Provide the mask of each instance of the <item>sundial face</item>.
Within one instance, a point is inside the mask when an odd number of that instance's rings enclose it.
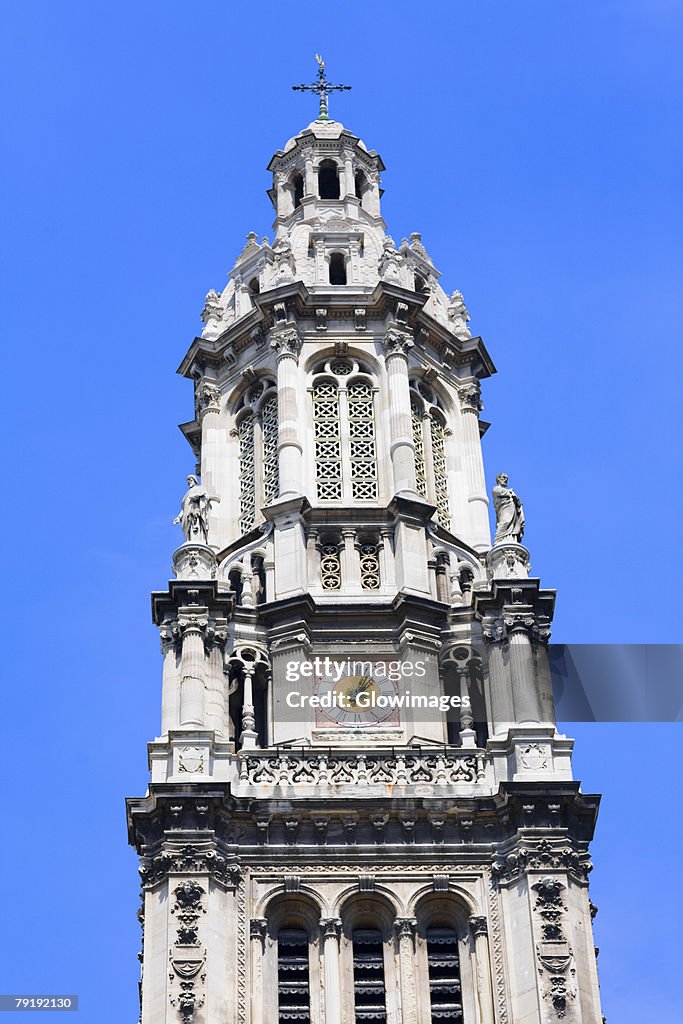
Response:
[[[317,677],[316,683],[316,694],[323,699],[323,706],[318,709],[318,724],[322,725],[331,724],[352,727],[375,726],[379,724],[394,723],[398,722],[398,712],[396,707],[391,704],[397,693],[396,685],[380,671],[371,674],[342,676],[339,680],[335,675]]]

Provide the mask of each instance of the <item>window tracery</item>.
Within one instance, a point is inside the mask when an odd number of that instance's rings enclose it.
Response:
[[[423,380],[411,382],[411,415],[413,442],[415,451],[416,481],[417,491],[422,497],[436,505],[437,510],[436,515],[437,520],[445,529],[450,529],[451,515],[446,448],[447,427],[442,412],[438,407],[439,403],[434,390]]]
[[[361,542],[359,550],[361,585],[363,589],[371,590],[375,590],[379,589],[381,584],[379,554],[379,547],[376,541],[370,539]]]
[[[273,381],[260,379],[242,398],[237,427],[239,471],[239,518],[240,530],[244,533],[249,532],[256,524],[258,509],[271,503],[278,497],[279,488],[277,440],[278,436],[278,404]]]
[[[374,410],[374,387],[370,380],[353,375],[365,374],[365,370],[354,359],[339,358],[325,361],[316,368],[312,390],[315,445],[315,459],[318,499],[322,501],[376,501],[379,493]]]
[[[322,588],[326,590],[337,590],[341,588],[341,561],[338,541],[334,541],[331,539],[325,539],[321,546],[321,554],[320,571]]]

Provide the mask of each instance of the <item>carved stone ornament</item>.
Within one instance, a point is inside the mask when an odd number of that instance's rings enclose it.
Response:
[[[469,924],[473,937],[488,935],[488,924],[485,916],[471,916],[469,919]]]
[[[395,926],[396,934],[399,939],[404,938],[414,938],[417,927],[417,920],[413,917],[404,917],[402,918],[396,918],[394,925]]]
[[[402,356],[407,358],[408,353],[415,343],[407,330],[395,326],[389,328],[386,333],[383,340],[383,346],[386,357],[395,356]]]
[[[568,846],[557,847],[547,840],[543,839],[534,846],[525,846],[508,854],[505,858],[494,861],[492,868],[492,878],[502,882],[512,881],[529,870],[568,871],[578,882],[584,882],[592,869],[592,865],[587,854],[580,854]]]
[[[539,967],[539,975],[544,979],[543,990],[543,999],[551,1004],[557,1018],[561,1019],[565,1017],[568,1009],[568,1003],[576,998],[575,969],[572,965],[573,961],[572,950],[562,943],[562,951],[555,954],[540,950],[537,946],[537,956]]]
[[[459,395],[462,409],[479,412],[483,407],[481,399],[481,388],[479,382],[475,381],[466,385],[459,389]]]
[[[193,873],[209,875],[221,884],[232,887],[238,884],[241,874],[241,869],[237,864],[231,862],[211,848],[201,848],[188,844],[179,849],[168,849],[153,858],[145,859],[139,870],[143,886],[152,886],[167,878],[169,874],[182,873]]]
[[[180,749],[178,763],[178,773],[203,774],[205,771],[205,763],[204,758],[205,752],[202,748],[190,747],[187,746]]]
[[[207,293],[205,299],[205,303],[200,318],[203,323],[207,323],[210,320],[217,320],[221,318],[223,310],[220,304],[220,296],[214,289],[210,289]]]
[[[341,931],[342,923],[340,918],[320,918],[320,930],[322,939],[331,938],[339,939],[341,935]]]
[[[267,934],[267,921],[263,918],[250,919],[250,939],[258,939],[264,942]]]
[[[271,346],[275,351],[278,359],[287,357],[297,359],[301,348],[301,339],[295,327],[291,327],[277,330],[271,337]]]
[[[220,412],[220,391],[214,384],[202,380],[197,383],[195,397],[195,414],[199,420],[206,412]]]

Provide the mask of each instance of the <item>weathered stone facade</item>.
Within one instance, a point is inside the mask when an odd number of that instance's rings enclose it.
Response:
[[[599,802],[571,780],[571,741],[556,732],[546,649],[555,596],[533,578],[519,528],[492,547],[483,464],[480,382],[495,371],[481,338],[471,336],[462,294],[447,295],[418,233],[396,247],[380,215],[382,159],[342,125],[322,118],[298,134],[271,161],[275,232],[272,243],[251,233],[223,291],[207,294],[202,336],[194,340],[179,370],[195,385],[195,418],[181,426],[196,456],[198,477],[182,504],[186,542],[174,553],[174,580],[152,600],[163,653],[161,733],[149,746],[151,781],[147,797],[128,800],[129,836],[141,857],[143,937],[142,1024],[285,1024],[353,1024],[364,1021],[392,1024],[531,1024],[559,1020],[601,1024],[588,888],[588,851]],[[399,690],[386,666],[423,666],[409,682],[415,698],[457,695],[458,711],[407,707],[381,714],[289,708],[295,665],[299,698],[315,698],[349,683],[302,667],[326,658],[365,663],[362,685],[390,695]]]

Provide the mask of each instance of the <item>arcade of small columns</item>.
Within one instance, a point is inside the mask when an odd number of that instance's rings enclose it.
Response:
[[[463,1020],[493,1024],[495,1017],[487,916],[476,911],[471,896],[448,891],[451,884],[446,875],[436,875],[430,887],[424,885],[424,877],[412,885],[398,884],[410,894],[401,907],[395,893],[368,874],[355,884],[326,886],[324,882],[303,886],[295,875],[265,894],[260,903],[263,915],[250,920],[251,1024],[260,1024],[277,1019],[278,932],[292,925],[304,931],[308,945],[311,1024],[346,1024],[345,1008],[354,1006],[352,943],[354,928],[372,926],[380,932],[383,947],[384,995],[388,1020],[400,1020],[402,1024],[428,1024],[432,1023],[426,941],[431,926],[451,928],[457,941],[458,963],[454,980],[461,991],[455,1001],[462,1004]],[[316,1005],[313,995],[322,994],[322,1005]]]

